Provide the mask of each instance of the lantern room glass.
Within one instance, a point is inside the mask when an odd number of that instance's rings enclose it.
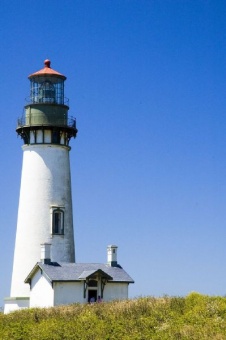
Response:
[[[45,77],[37,77],[30,79],[30,99],[31,103],[45,103],[60,104],[64,104],[64,80],[60,78],[49,78],[49,79]]]

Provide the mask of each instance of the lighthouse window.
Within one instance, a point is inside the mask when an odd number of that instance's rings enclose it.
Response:
[[[54,103],[55,101],[55,89],[53,84],[49,81],[46,81],[42,83],[39,89],[39,102],[48,103]]]
[[[60,144],[61,136],[60,131],[58,130],[53,130],[52,133],[52,143],[59,144]]]
[[[53,211],[52,228],[53,235],[54,234],[59,235],[63,235],[64,233],[64,212],[62,210],[58,209],[57,209]]]

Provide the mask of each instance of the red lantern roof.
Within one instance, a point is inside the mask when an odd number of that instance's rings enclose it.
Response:
[[[31,78],[35,76],[44,76],[48,75],[52,76],[56,76],[60,78],[63,78],[65,81],[66,77],[64,75],[52,69],[50,65],[51,65],[51,61],[47,59],[44,62],[44,68],[28,76],[28,78]]]

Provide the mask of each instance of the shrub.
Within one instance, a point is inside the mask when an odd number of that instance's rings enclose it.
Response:
[[[212,297],[201,295],[197,293],[192,293],[185,297],[169,297],[165,296],[160,298],[148,297],[122,301],[104,302],[100,304],[85,305],[77,304],[52,308],[40,308],[23,310],[4,315],[0,312],[0,339],[3,340],[54,340],[85,339],[112,340],[118,339],[127,340],[150,340],[191,339],[195,340],[206,339],[215,339],[217,340],[226,339],[226,297]]]

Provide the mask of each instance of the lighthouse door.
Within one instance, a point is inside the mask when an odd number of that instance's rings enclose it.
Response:
[[[88,292],[88,301],[89,303],[96,302],[97,300],[97,289],[89,289]]]

